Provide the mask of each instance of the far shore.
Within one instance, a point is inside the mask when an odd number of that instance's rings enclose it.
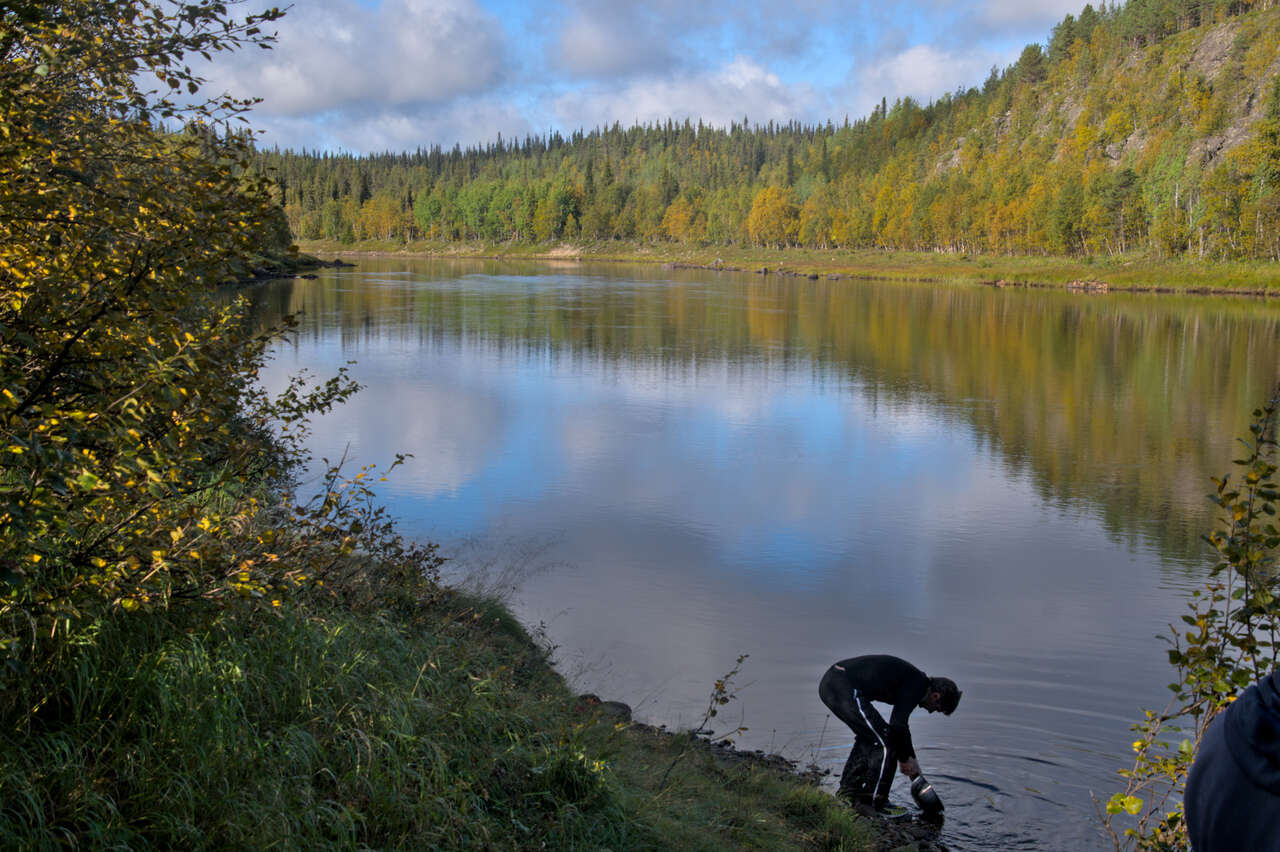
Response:
[[[657,244],[615,242],[542,244],[449,243],[421,241],[404,244],[370,241],[354,244],[325,241],[298,241],[299,248],[308,254],[375,257],[437,258],[663,264],[670,267],[831,280],[841,279],[973,283],[1002,287],[1062,288],[1084,293],[1137,292],[1268,297],[1280,295],[1280,263],[1255,261],[1160,260],[1136,256],[1079,257],[970,255],[955,253],[793,248],[781,249],[726,246],[695,247],[669,243]]]

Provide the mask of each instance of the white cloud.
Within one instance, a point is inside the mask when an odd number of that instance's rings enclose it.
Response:
[[[885,97],[890,104],[906,95],[924,103],[962,87],[980,85],[993,64],[1007,63],[1008,57],[985,50],[971,48],[947,51],[931,45],[922,44],[910,47],[879,62],[871,62],[855,70],[851,85],[851,98],[854,114],[865,114]]]
[[[491,89],[504,79],[506,50],[501,22],[472,0],[386,0],[374,10],[351,0],[314,0],[290,11],[278,26],[279,39],[272,51],[242,52],[216,62],[208,74],[210,90],[264,98],[259,110],[278,115],[305,115],[339,108],[378,105],[398,106],[442,101]]]
[[[499,98],[465,99],[453,103],[402,108],[380,106],[351,112],[339,111],[320,116],[278,116],[258,111],[253,116],[252,125],[262,132],[260,144],[297,150],[301,148],[360,152],[407,151],[439,145],[448,148],[457,143],[464,146],[492,143],[500,132],[507,141],[535,131],[520,108]]]
[[[854,10],[834,0],[758,0],[744,7],[741,0],[703,0],[694,4],[684,0],[651,0],[643,4],[629,0],[570,0],[564,19],[550,18],[545,29],[554,33],[547,56],[550,65],[577,77],[604,78],[667,72],[674,68],[706,69],[717,64],[726,51],[746,54],[761,62],[798,57],[811,50],[835,29],[847,27]]]
[[[477,144],[556,129],[564,132],[606,124],[693,119],[721,127],[746,115],[754,122],[799,120],[816,122],[864,115],[884,97],[892,101],[907,94],[924,102],[958,88],[981,84],[992,64],[1011,63],[1026,41],[1044,40],[1053,22],[1083,6],[1082,0],[986,0],[968,7],[951,0],[918,0],[912,5],[888,6],[855,0],[756,0],[750,2],[667,0],[569,0],[514,6],[507,0],[307,0],[291,9],[278,26],[279,40],[274,51],[242,51],[212,64],[208,92],[263,97],[251,119],[266,144],[363,152]]]
[[[557,39],[550,58],[553,63],[575,75],[593,77],[622,75],[669,66],[674,61],[669,49],[670,41],[660,37],[648,22],[629,14],[621,17],[609,17],[579,12],[567,21]]]
[[[623,124],[690,118],[716,126],[724,126],[748,116],[753,123],[815,117],[819,97],[809,85],[787,85],[775,74],[750,59],[741,56],[717,70],[681,77],[635,79],[620,87],[600,87],[564,94],[554,99],[552,111],[564,125],[572,127],[613,124],[614,120]]]
[[[1085,4],[1080,0],[984,0],[979,9],[979,17],[989,26],[1007,29],[1022,27],[1042,27],[1044,31],[1034,36],[1034,40],[1042,42],[1047,39],[1049,28],[1068,14],[1078,14]]]

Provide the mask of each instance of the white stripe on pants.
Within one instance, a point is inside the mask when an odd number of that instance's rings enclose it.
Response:
[[[882,759],[874,790],[873,801],[880,798],[879,791],[885,775],[886,764],[889,754],[888,746],[862,707],[862,698],[855,687],[853,691],[854,704],[863,721],[872,732],[879,743],[882,751]],[[886,797],[889,792],[886,790]]]

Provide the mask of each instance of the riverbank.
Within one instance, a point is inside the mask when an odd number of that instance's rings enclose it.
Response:
[[[233,263],[228,270],[229,276],[225,284],[235,286],[240,286],[278,279],[295,278],[315,279],[315,270],[327,268],[339,268],[352,265],[337,258],[327,261],[312,254],[301,252],[268,252],[253,256],[246,260]]]
[[[729,246],[699,248],[680,245],[606,242],[547,245],[421,242],[402,244],[372,241],[351,244],[323,241],[300,241],[300,249],[313,255],[478,258],[517,260],[588,260],[598,262],[667,264],[679,267],[823,279],[859,279],[979,283],[1001,286],[1056,287],[1095,293],[1113,291],[1280,296],[1280,268],[1274,263],[1255,261],[1154,260],[1140,256],[1115,256],[1094,258],[997,256],[866,250],[773,249]]]
[[[919,823],[891,826],[848,809],[781,758],[716,747],[699,738],[622,721],[606,706],[576,698],[549,665],[549,656],[499,604],[446,592],[420,607],[363,609],[314,602],[274,613],[246,608],[106,618],[92,641],[71,649],[34,727],[0,734],[0,846],[35,849],[71,836],[119,846],[214,848],[234,847],[607,848],[618,850],[757,848],[823,850],[941,849]]]

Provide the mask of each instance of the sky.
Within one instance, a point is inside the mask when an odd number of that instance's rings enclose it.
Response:
[[[924,103],[947,92],[982,84],[993,65],[1008,66],[1028,42],[1045,42],[1054,23],[1083,7],[1083,0],[1011,0],[874,2],[870,0],[527,0],[296,0],[283,19],[271,25],[278,37],[273,49],[224,54],[202,71],[208,92],[262,98],[251,118],[262,146],[361,153],[475,145],[523,136],[686,118],[723,128],[733,121],[822,123],[863,117],[881,100],[910,96]]]

